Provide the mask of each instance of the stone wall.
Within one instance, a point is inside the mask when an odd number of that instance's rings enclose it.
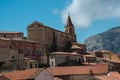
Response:
[[[45,48],[47,53],[51,52],[50,51],[51,46],[54,44],[58,45],[57,46],[57,50],[59,51],[63,51],[63,47],[64,48],[67,41],[76,41],[76,37],[67,33],[53,29],[49,27],[39,23],[40,22],[33,22],[32,24],[27,27],[28,39],[29,40],[40,42],[43,44],[45,44],[46,47]]]
[[[22,39],[23,37],[23,33],[21,32],[0,32],[0,38],[18,38]]]

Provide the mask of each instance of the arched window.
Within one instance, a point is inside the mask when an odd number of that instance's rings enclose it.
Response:
[[[38,67],[36,62],[35,67],[37,68]]]

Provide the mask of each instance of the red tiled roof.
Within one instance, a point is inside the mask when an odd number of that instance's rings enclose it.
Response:
[[[115,54],[111,53],[110,55],[106,56],[103,58],[101,59],[105,60],[116,63],[120,63],[119,55],[117,54]]]
[[[112,78],[111,77],[115,78],[111,80],[114,80],[116,77],[116,80],[120,80],[120,74],[117,72],[110,72],[110,76],[108,77]]]
[[[103,58],[102,59],[107,61],[116,63],[120,63],[120,60],[115,59],[111,59]]]
[[[28,79],[29,78],[38,71],[37,67],[36,69],[31,69],[18,71],[15,71],[4,73],[3,74],[5,77],[11,80],[15,80],[24,79]]]
[[[100,58],[107,61],[116,63],[120,63],[119,55],[106,50],[100,50],[100,51],[103,56],[103,58]],[[96,51],[92,51],[95,52],[99,52],[99,50],[94,50]],[[94,54],[94,53],[93,52],[93,54]]]
[[[90,69],[92,69],[93,73],[96,74],[106,74],[108,70],[108,65],[106,64],[99,63],[101,64],[98,64],[90,66],[78,66],[64,67],[59,67],[47,68],[47,70],[55,76],[56,76],[60,75],[58,76],[63,75],[71,75],[84,74],[89,74]]]
[[[111,72],[107,75],[101,76],[94,76],[97,78],[101,80],[120,80],[120,74],[117,72]]]
[[[3,75],[1,77],[0,75],[0,80],[11,80],[9,79]]]

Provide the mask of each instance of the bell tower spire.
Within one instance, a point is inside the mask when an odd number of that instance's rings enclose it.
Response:
[[[68,12],[68,17],[67,21],[66,26],[70,26],[73,27],[73,25],[69,14]]]
[[[69,13],[68,14],[67,22],[65,28],[65,33],[72,34],[70,35],[75,35],[74,28],[74,26],[71,20]]]

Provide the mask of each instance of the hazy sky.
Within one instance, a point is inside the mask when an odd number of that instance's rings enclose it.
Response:
[[[90,36],[103,32],[111,28],[116,26],[120,26],[120,0],[0,0],[0,31],[15,31],[24,32],[24,36],[27,36],[27,32],[26,27],[31,23],[34,21],[38,21],[46,25],[58,30],[64,31],[64,28],[66,21],[68,13],[69,12],[76,31],[77,37],[78,42],[83,43],[85,39],[89,37]]]

